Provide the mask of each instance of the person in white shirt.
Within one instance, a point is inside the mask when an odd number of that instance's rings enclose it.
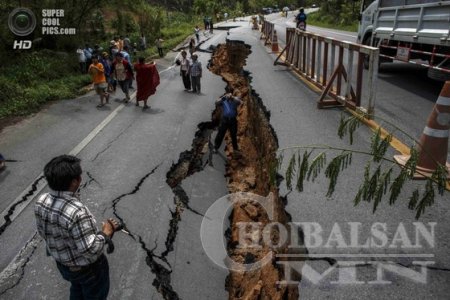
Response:
[[[179,58],[180,71],[180,75],[182,78],[183,83],[185,88],[185,91],[189,91],[191,88],[191,84],[189,72],[190,65],[190,61],[187,57],[187,52],[184,50],[182,50],[181,55],[182,56],[180,60]]]

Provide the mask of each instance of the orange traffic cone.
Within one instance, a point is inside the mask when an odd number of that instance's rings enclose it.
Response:
[[[419,151],[419,157],[417,165],[417,170],[419,173],[414,174],[414,179],[428,177],[436,170],[438,163],[446,166],[447,170],[448,178],[450,178],[450,163],[447,163],[448,144],[450,124],[450,81],[446,81],[444,85],[433,109],[428,119],[427,124],[420,138]],[[398,163],[404,166],[410,156],[408,155],[397,155],[393,157]]]
[[[272,52],[278,52],[279,50],[278,46],[278,42],[276,30],[274,30],[272,41]]]

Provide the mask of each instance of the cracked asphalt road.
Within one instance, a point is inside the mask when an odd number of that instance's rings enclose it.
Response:
[[[222,79],[207,72],[202,80],[203,95],[193,95],[184,92],[178,70],[164,68],[157,94],[150,98],[151,111],[144,112],[130,104],[122,109],[118,114],[79,154],[85,171],[82,198],[98,221],[115,215],[123,219],[130,234],[117,233],[114,238],[116,249],[109,257],[111,272],[110,299],[161,299],[165,297],[188,299],[227,299],[224,283],[227,273],[210,262],[198,246],[201,215],[214,200],[226,194],[223,161],[216,155],[213,168],[209,166],[182,181],[180,187],[184,192],[180,200],[175,199],[174,191],[166,182],[167,173],[179,159],[180,153],[190,150],[198,124],[210,120],[214,100],[223,93],[225,85]],[[120,94],[112,98],[110,109],[96,110],[97,97],[91,94],[82,97],[53,104],[40,113],[0,133],[0,147],[3,153],[14,153],[15,160],[0,177],[0,212],[39,176],[44,164],[52,157],[70,151],[119,105]],[[341,114],[333,110],[316,110],[313,99],[317,98],[316,94],[306,89],[282,67],[274,67],[272,58],[267,49],[260,46],[259,35],[246,29],[231,30],[230,37],[244,40],[253,47],[245,68],[251,72],[253,88],[258,92],[271,113],[271,123],[276,131],[281,147],[296,144],[341,142],[336,137],[336,125]],[[0,235],[0,299],[63,299],[68,297],[68,283],[62,280],[52,259],[46,257],[43,244],[35,235],[34,218],[30,204]],[[443,199],[438,199],[436,206],[428,210],[422,221],[438,221],[437,245],[433,252],[436,256],[436,263],[430,270],[429,284],[422,285],[392,276],[393,284],[381,286],[369,285],[338,286],[329,283],[333,278],[317,285],[304,280],[300,283],[300,295],[305,299],[361,299],[395,298],[400,299],[447,299],[449,290],[448,283],[450,261],[447,254],[450,240],[447,229],[449,209]],[[367,225],[377,221],[393,224],[401,222],[413,223],[413,214],[401,205],[390,208],[384,205],[374,216],[366,205],[353,208],[349,194],[354,195],[359,174],[349,174],[341,183],[346,189],[338,191],[330,201],[324,197],[324,184],[319,182],[309,185],[302,194],[292,193],[288,196],[288,210],[294,221],[319,221],[327,230],[336,222],[361,222]],[[307,261],[319,271],[329,267],[334,253],[325,249],[308,249],[311,254],[323,253],[330,254],[329,258]],[[359,280],[373,280],[373,269],[363,265],[358,272]],[[368,130],[362,129],[357,135],[361,147],[369,143]],[[217,31],[208,43],[213,44],[224,40],[226,33]],[[200,52],[200,58],[205,68],[209,54]],[[189,210],[181,199],[189,198]],[[354,165],[363,165],[362,161],[355,159]]]
[[[195,262],[201,266],[206,257],[201,255],[199,231],[195,229],[209,204],[226,193],[226,184],[223,174],[223,162],[216,162],[214,167],[207,166],[211,183],[202,190],[183,184],[186,191],[184,197],[179,197],[166,182],[166,176],[172,165],[178,162],[180,154],[191,149],[198,124],[210,121],[215,99],[223,94],[225,85],[221,78],[205,70],[210,53],[200,53],[199,58],[204,67],[201,95],[185,93],[178,68],[169,67],[173,56],[157,65],[161,73],[161,82],[156,94],[149,99],[151,109],[144,112],[130,103],[119,111],[116,117],[111,120],[78,155],[81,159],[84,172],[81,197],[99,222],[108,217],[117,217],[124,222],[129,235],[119,232],[114,235],[115,252],[109,256],[111,280],[110,299],[117,299],[190,299],[194,292],[199,295],[199,290],[188,281]],[[42,171],[43,166],[51,157],[69,152],[106,117],[121,105],[121,92],[111,96],[109,109],[101,110],[94,108],[98,98],[91,93],[77,99],[63,101],[54,104],[35,116],[2,132],[0,142],[4,153],[13,153],[22,161],[9,165],[6,173],[2,173],[0,191],[2,195],[0,210],[4,210]],[[35,234],[35,223],[31,203],[11,223],[4,226],[0,235],[0,298],[5,299],[61,299],[68,298],[69,284],[62,280],[52,259],[46,256],[44,244]],[[224,287],[226,273],[211,263],[196,278],[200,280],[208,281],[210,298],[221,293],[226,298]],[[193,190],[197,191],[195,205],[187,201]],[[225,38],[226,32],[217,32],[215,39]],[[197,249],[198,258],[191,256],[193,248]],[[207,190],[214,186],[215,194]],[[183,251],[184,247],[191,247],[189,251]],[[177,230],[170,229],[177,225]],[[218,278],[212,283],[211,278]]]

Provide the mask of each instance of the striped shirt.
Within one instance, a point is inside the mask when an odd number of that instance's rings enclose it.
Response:
[[[46,242],[48,250],[55,260],[66,266],[75,267],[79,267],[88,265],[96,261],[103,252],[103,248],[105,244],[105,238],[101,235],[97,233],[96,223],[94,217],[84,205],[70,192],[65,192],[51,191],[40,196],[35,205],[35,213],[38,232]]]

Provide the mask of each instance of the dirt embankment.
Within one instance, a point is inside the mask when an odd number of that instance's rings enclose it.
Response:
[[[227,43],[219,46],[213,54],[210,65],[210,70],[224,79],[235,96],[239,96],[243,101],[238,114],[238,144],[243,154],[242,158],[233,158],[230,137],[226,135],[226,148],[225,152],[229,159],[226,174],[230,193],[243,192],[250,192],[265,197],[272,193],[274,197],[275,216],[270,221],[266,212],[259,204],[250,201],[234,205],[230,218],[231,232],[228,243],[229,256],[236,262],[249,264],[260,260],[272,250],[273,254],[286,252],[286,244],[277,249],[272,249],[263,243],[261,248],[239,247],[239,222],[260,222],[263,226],[275,221],[285,225],[290,219],[284,208],[285,204],[279,196],[278,187],[270,182],[270,170],[276,158],[276,151],[278,147],[277,137],[269,121],[270,115],[259,97],[251,88],[251,76],[243,69],[246,59],[251,52],[249,46],[237,41],[227,41]],[[275,255],[272,261],[261,268],[249,271],[231,271],[226,284],[230,299],[298,299],[298,286],[288,286],[277,283],[284,280],[283,268],[276,264]],[[277,230],[271,233],[271,240],[276,244],[279,238]],[[256,232],[257,240],[262,241],[262,230]]]

